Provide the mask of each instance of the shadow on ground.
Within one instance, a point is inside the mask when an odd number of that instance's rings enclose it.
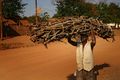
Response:
[[[98,65],[96,65],[94,66],[94,70],[96,78],[96,80],[97,80],[97,76],[99,75],[99,70],[102,70],[103,68],[110,67],[110,65],[106,63]],[[73,75],[75,74],[71,74],[67,77],[68,79],[69,80],[76,80],[76,76]]]

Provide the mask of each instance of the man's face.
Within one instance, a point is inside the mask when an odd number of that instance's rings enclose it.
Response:
[[[93,39],[92,38],[90,35],[88,38],[88,41]]]
[[[81,36],[79,35],[75,37],[76,41],[80,40]]]

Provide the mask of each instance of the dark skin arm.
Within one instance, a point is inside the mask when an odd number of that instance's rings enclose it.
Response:
[[[92,41],[91,45],[92,49],[93,49],[96,43],[96,40],[94,31],[92,27],[91,28],[91,37]]]
[[[77,46],[77,42],[76,42],[71,39],[72,37],[72,36],[71,34],[68,38],[68,41],[71,45],[76,46]]]
[[[92,27],[91,28],[91,35],[90,36],[92,40],[91,45],[92,49],[93,49],[96,43],[96,40],[94,31]],[[71,39],[72,37],[72,36],[71,34],[68,38],[68,41],[71,45],[76,46],[77,46],[77,42],[76,42]],[[84,45],[84,42],[83,43]],[[86,42],[85,43],[86,45]]]

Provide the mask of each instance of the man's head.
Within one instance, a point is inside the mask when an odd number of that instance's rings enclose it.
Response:
[[[87,41],[88,40],[88,36],[86,35],[80,34],[82,35],[77,35],[75,38],[77,42],[82,42],[82,43]]]

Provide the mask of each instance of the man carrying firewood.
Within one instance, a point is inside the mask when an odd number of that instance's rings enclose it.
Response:
[[[68,18],[63,18],[65,19],[61,21],[61,19],[57,21],[58,22],[51,25],[43,23],[42,22],[40,27],[36,29],[31,32],[31,39],[33,42],[42,43],[46,46],[51,42],[55,41],[59,41],[64,38],[68,38],[68,42],[73,45],[77,46],[76,53],[76,57],[77,69],[76,74],[77,80],[96,80],[96,74],[93,73],[96,73],[93,68],[94,68],[93,53],[93,49],[96,43],[96,40],[95,35],[96,35],[102,38],[107,40],[108,38],[112,38],[114,41],[114,33],[111,28],[110,29],[107,25],[96,19],[91,18],[71,17],[66,17]],[[76,41],[73,41],[73,37],[74,39],[76,36]]]
[[[76,46],[77,46],[76,53],[76,59],[77,67],[77,71],[75,72],[76,80],[96,80],[96,75],[93,68],[94,68],[93,53],[93,49],[96,43],[96,40],[95,35],[93,29],[91,29],[90,35],[84,35],[86,34],[82,35],[84,34],[78,35],[80,36],[76,38],[77,42],[76,42],[71,39],[73,37],[71,36],[68,37],[68,42],[73,45]]]

